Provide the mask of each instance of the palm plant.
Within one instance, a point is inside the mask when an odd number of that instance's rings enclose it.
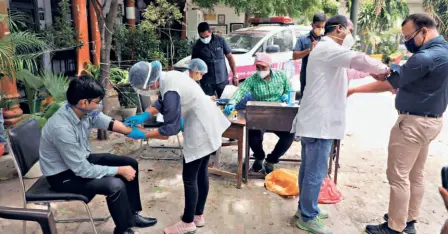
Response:
[[[0,22],[8,21],[10,30],[10,34],[3,37],[0,41],[0,71],[4,74],[10,77],[13,77],[14,73],[23,69],[36,70],[38,66],[36,60],[49,49],[46,43],[39,34],[27,31],[19,31],[19,27],[25,24],[27,17],[20,13],[11,12],[10,15],[0,15]]]

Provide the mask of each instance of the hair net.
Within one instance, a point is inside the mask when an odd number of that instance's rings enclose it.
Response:
[[[196,59],[193,59],[189,62],[188,69],[194,72],[208,73],[208,69],[206,63],[202,60],[198,58],[194,58]]]
[[[137,89],[141,89],[144,90],[155,83],[160,77],[162,73],[162,66],[160,62],[158,61],[154,61],[150,63],[142,61],[137,63],[132,66],[129,72],[129,79],[131,86],[132,86]]]

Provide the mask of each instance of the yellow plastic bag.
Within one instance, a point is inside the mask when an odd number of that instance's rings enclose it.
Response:
[[[298,173],[299,172],[281,168],[275,170],[269,174],[265,178],[265,185],[268,190],[277,194],[284,196],[295,196],[299,194],[298,181]]]

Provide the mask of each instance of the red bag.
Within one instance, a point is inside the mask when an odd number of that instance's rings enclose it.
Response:
[[[333,181],[328,177],[326,178],[325,178],[322,184],[318,199],[318,203],[321,204],[333,204],[337,203],[343,199],[341,192],[337,190],[336,186]]]

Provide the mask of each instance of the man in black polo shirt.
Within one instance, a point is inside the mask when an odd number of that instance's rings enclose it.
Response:
[[[295,46],[293,50],[294,50],[293,55],[293,59],[296,60],[302,59],[302,62],[300,76],[300,84],[301,86],[300,91],[300,95],[303,96],[304,89],[306,84],[306,70],[308,59],[310,53],[320,40],[324,32],[324,28],[327,18],[324,13],[317,13],[313,16],[312,29],[308,34],[303,35],[298,38]]]
[[[198,25],[198,32],[200,37],[193,47],[191,59],[197,58],[202,59],[207,65],[209,71],[205,74],[200,82],[202,88],[207,95],[212,96],[220,97],[225,87],[229,82],[228,73],[225,60],[227,58],[233,74],[233,84],[238,86],[238,74],[237,76],[235,61],[231,52],[231,48],[223,38],[211,32],[209,24],[205,22],[203,22]]]
[[[405,64],[391,73],[386,81],[380,81],[349,89],[348,95],[355,93],[382,92],[398,89],[395,104],[398,111],[399,117],[391,131],[388,149],[387,177],[390,185],[390,198],[388,214],[384,215],[386,222],[380,225],[370,225],[366,226],[366,232],[371,234],[408,233],[416,233],[414,225],[417,219],[424,192],[424,167],[428,153],[428,147],[441,130],[443,123],[442,116],[446,109],[448,98],[448,43],[437,31],[435,21],[429,16],[425,14],[414,14],[407,17],[402,24],[402,31],[407,49],[413,54]]]

